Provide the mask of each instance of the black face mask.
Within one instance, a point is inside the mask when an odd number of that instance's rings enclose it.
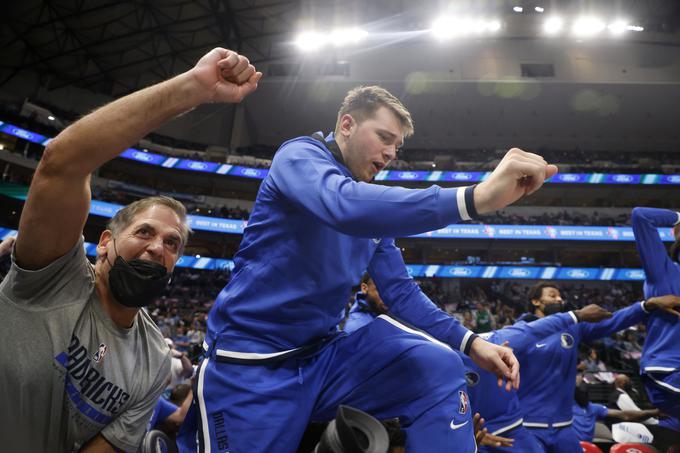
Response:
[[[113,295],[120,304],[133,308],[140,308],[146,306],[156,298],[162,295],[172,276],[163,265],[148,260],[134,259],[126,262],[121,256],[117,257],[109,272],[109,285]]]
[[[564,304],[562,303],[552,303],[548,304],[545,304],[543,310],[542,309],[543,312],[546,316],[562,312],[564,311]]]

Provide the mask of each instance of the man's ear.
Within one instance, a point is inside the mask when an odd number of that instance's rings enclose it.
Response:
[[[345,114],[341,117],[340,122],[339,133],[346,137],[350,135],[352,128],[357,124],[353,117],[349,114]]]
[[[97,246],[96,251],[97,255],[97,259],[105,258],[107,256],[109,244],[113,241],[113,236],[111,230],[105,229],[101,234]]]

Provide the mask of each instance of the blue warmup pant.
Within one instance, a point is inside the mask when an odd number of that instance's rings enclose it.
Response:
[[[406,450],[411,453],[441,451],[476,452],[474,431],[461,358],[447,346],[390,318],[380,317],[368,325],[333,342],[311,357],[286,359],[269,365],[227,363],[218,361],[214,350],[202,363],[199,369],[197,391],[199,410],[199,450],[207,452],[254,453],[261,452],[294,453],[309,421],[327,421],[333,419],[339,405],[343,404],[360,409],[379,419],[399,418],[406,433]]]
[[[680,370],[673,373],[647,373],[643,375],[643,379],[650,402],[656,407],[660,409],[667,414],[677,419],[680,419]]]
[[[551,453],[578,453],[583,451],[579,441],[578,436],[571,426],[557,428],[527,428],[538,440],[542,452]]]
[[[499,434],[499,436],[514,439],[513,447],[496,447],[480,446],[478,451],[481,453],[510,453],[514,452],[529,453],[543,453],[544,450],[530,430],[520,425],[520,426],[506,432]]]

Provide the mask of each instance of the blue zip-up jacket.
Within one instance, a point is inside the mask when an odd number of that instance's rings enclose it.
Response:
[[[499,435],[518,427],[523,421],[523,415],[517,393],[514,389],[508,391],[497,386],[497,377],[493,374],[480,368],[468,357],[461,354],[466,370],[466,379],[471,405],[474,412],[479,412],[485,420],[485,426],[491,434]],[[508,346],[517,354],[531,347],[537,342],[555,333],[575,324],[577,320],[573,312],[552,315],[530,322],[520,323],[487,333],[479,335],[490,342],[501,345],[506,341],[510,342]]]
[[[637,207],[632,212],[632,226],[635,237],[636,245],[645,272],[644,295],[646,299],[651,297],[672,294],[680,296],[680,266],[670,258],[658,233],[657,227],[670,227],[680,222],[680,213],[664,209],[646,208]],[[646,372],[671,372],[680,370],[680,320],[676,316],[657,310],[648,317],[646,328],[647,332],[643,348],[641,363],[641,371]]]
[[[360,297],[360,293],[355,294],[355,300],[348,314],[343,330],[348,333],[351,333],[368,324],[375,319],[377,315],[371,310],[364,298]]]
[[[515,353],[521,364],[521,383],[518,393],[522,410],[524,414],[524,427],[561,427],[570,425],[572,418],[572,406],[575,390],[575,382],[578,360],[578,347],[581,341],[587,342],[608,336],[618,331],[644,321],[647,313],[639,302],[614,312],[612,318],[596,323],[581,323],[572,325],[560,332],[554,334]],[[526,321],[520,320],[516,325],[523,325]]]
[[[317,343],[334,334],[352,287],[367,268],[383,299],[390,301],[391,313],[456,349],[466,350],[473,334],[431,302],[409,276],[399,249],[395,246],[393,238],[435,230],[461,220],[469,220],[468,208],[473,201],[472,187],[412,189],[390,187],[355,181],[347,167],[334,157],[327,145],[333,138],[329,134],[325,144],[311,137],[304,136],[285,142],[275,155],[268,175],[262,182],[235,261],[231,281],[219,294],[208,318],[208,345],[215,348],[217,356],[247,360],[269,358]]]

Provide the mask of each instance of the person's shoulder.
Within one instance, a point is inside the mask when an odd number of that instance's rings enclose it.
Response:
[[[290,159],[305,158],[313,156],[323,156],[330,158],[331,156],[325,144],[321,141],[311,136],[299,136],[283,143],[275,154],[274,161],[277,161],[283,159]]]

